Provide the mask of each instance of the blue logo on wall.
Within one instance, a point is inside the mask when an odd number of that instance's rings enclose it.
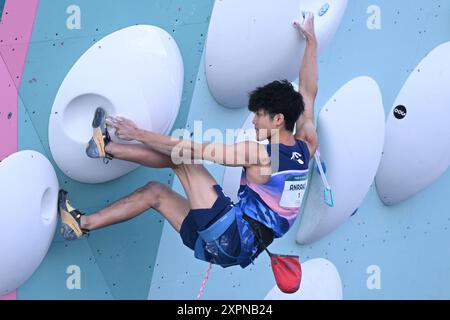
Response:
[[[323,5],[319,11],[318,15],[321,17],[325,15],[329,9],[330,7],[331,6],[327,3]]]

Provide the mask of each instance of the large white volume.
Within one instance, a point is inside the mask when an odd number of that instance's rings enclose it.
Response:
[[[433,50],[421,61],[404,85],[396,99],[387,121],[384,151],[376,178],[376,186],[380,199],[387,205],[395,204],[409,198],[431,184],[446,171],[450,164],[450,42],[446,42]]]
[[[347,4],[347,0],[330,0],[326,1],[314,0],[224,0],[215,2],[208,31],[205,56],[205,66],[208,85],[213,97],[224,106],[233,108],[246,107],[248,103],[248,94],[258,87],[274,80],[285,79],[292,81],[297,78],[305,46],[305,42],[299,33],[293,26],[293,20],[302,21],[301,11],[310,11],[314,13],[319,52],[327,45],[334,35],[344,14]]]
[[[266,296],[265,300],[343,300],[342,284],[340,276],[338,271],[334,264],[328,260],[320,258],[309,260],[302,264],[302,277],[299,290],[295,293],[291,294],[287,294],[280,291],[276,285]]]
[[[181,100],[184,77],[182,57],[175,41],[167,32],[155,26],[139,25],[123,29],[106,36],[86,51],[70,70],[59,89],[51,112],[49,124],[49,143],[53,158],[61,170],[68,176],[78,181],[92,183],[103,182],[117,178],[135,169],[138,165],[115,159],[105,166],[101,160],[88,158],[85,153],[86,145],[92,135],[91,125],[95,109],[100,106],[104,108],[110,116],[120,115],[131,119],[141,128],[164,134],[169,133],[178,113]]]
[[[32,151],[23,151],[13,154],[0,162],[0,295],[4,295],[17,289],[34,273],[46,255],[53,238],[57,221],[57,201],[59,186],[56,174],[50,162],[42,154]]]
[[[309,192],[301,217],[300,225],[297,235],[297,242],[304,244],[310,243],[339,227],[361,204],[372,183],[378,168],[383,148],[385,125],[385,119],[381,93],[377,83],[369,77],[360,77],[352,80],[342,87],[327,103],[321,110],[319,114],[317,128],[321,157],[326,166],[326,175],[334,196],[334,207],[330,207],[325,204],[323,193],[324,187],[319,173],[314,169],[312,173]]]

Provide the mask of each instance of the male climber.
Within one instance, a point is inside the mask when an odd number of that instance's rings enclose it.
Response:
[[[62,222],[61,235],[68,240],[74,240],[93,230],[128,220],[152,208],[164,216],[180,235],[184,244],[194,250],[196,257],[225,267],[235,265],[245,267],[252,262],[267,245],[287,232],[297,217],[306,185],[309,159],[314,155],[318,144],[314,123],[314,103],[317,92],[317,45],[314,29],[314,16],[310,13],[306,13],[302,24],[295,22],[295,26],[306,41],[306,47],[300,71],[300,84],[297,92],[288,81],[275,81],[257,89],[250,94],[248,109],[254,114],[253,122],[258,141],[269,140],[268,146],[251,140],[234,144],[206,143],[196,143],[187,139],[181,140],[140,129],[130,120],[120,117],[108,118],[103,109],[97,108],[93,122],[93,137],[89,142],[86,152],[90,158],[126,160],[154,168],[172,168],[184,188],[186,198],[158,182],[151,182],[122,199],[94,214],[86,215],[71,206],[66,191],[60,190],[58,205]],[[195,159],[211,161],[226,166],[242,166],[243,170],[239,192],[239,201],[235,204],[223,193],[221,188],[203,165],[192,163]],[[124,140],[136,140],[141,144],[120,144],[112,142],[107,129],[107,125],[115,128],[117,137]],[[255,237],[254,228],[258,227],[260,237]]]

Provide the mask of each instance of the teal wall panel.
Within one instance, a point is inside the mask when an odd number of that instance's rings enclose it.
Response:
[[[300,219],[282,239],[277,239],[271,247],[274,252],[298,254],[302,262],[316,258],[326,258],[336,265],[342,279],[344,299],[449,299],[450,287],[445,274],[450,268],[450,260],[445,245],[449,240],[450,216],[446,199],[450,184],[450,172],[446,173],[431,186],[406,202],[392,207],[383,206],[373,185],[356,215],[334,232],[315,243],[305,246],[296,245],[295,238]],[[354,78],[363,75],[370,76],[378,82],[382,93],[386,113],[390,110],[399,91],[414,68],[427,53],[440,44],[450,40],[450,3],[446,1],[427,1],[423,0],[407,1],[380,1],[375,4],[381,8],[382,30],[369,30],[365,24],[368,18],[367,9],[373,2],[350,0],[342,24],[330,45],[319,57],[319,94],[316,101],[316,113],[342,85]],[[179,236],[169,225],[165,225],[149,295],[149,299],[195,299],[207,268],[207,263],[196,261],[191,251],[183,247]],[[262,254],[251,268],[243,270],[239,267],[224,269],[214,266],[203,295],[203,299],[263,299],[275,283],[266,256]],[[222,107],[215,102],[208,90],[202,61],[186,127],[192,126],[195,120],[203,120],[203,128],[218,128],[223,131],[228,128],[239,128],[246,119],[247,113],[242,110],[230,110]],[[372,265],[380,266],[381,273],[381,290],[370,290],[367,286],[367,268]],[[223,169],[216,166],[206,166],[220,184],[223,177]],[[174,264],[172,256],[178,246],[177,256],[182,263]],[[175,180],[173,188],[182,192],[182,186]]]
[[[2,16],[5,3],[5,0],[0,0],[0,20],[1,22],[1,18]]]
[[[204,1],[200,3],[180,1],[112,1],[108,0],[86,1],[61,1],[41,0],[39,7],[28,54],[20,94],[23,101],[19,123],[19,148],[39,150],[51,160],[57,173],[60,186],[68,191],[73,205],[82,211],[91,214],[132,192],[150,181],[158,181],[170,186],[174,176],[168,169],[158,169],[140,168],[119,179],[104,184],[86,184],[77,182],[64,175],[53,161],[48,142],[48,125],[51,108],[57,92],[66,74],[81,55],[92,45],[106,35],[125,27],[137,24],[149,24],[158,26],[172,34],[180,49],[185,67],[185,76],[181,108],[173,128],[184,127],[190,103],[212,7],[213,1]],[[86,241],[96,261],[96,266],[104,279],[111,297],[122,299],[145,299],[148,294],[163,223],[162,219],[155,211],[151,210],[132,221],[92,233]],[[42,287],[29,285],[24,289],[19,289],[21,299],[34,298],[39,295],[68,297],[64,288]],[[71,5],[78,5],[81,13],[81,29],[69,30],[65,24],[70,14],[65,11]],[[65,243],[57,231],[54,243]],[[39,273],[33,276],[34,284],[39,283]],[[102,289],[98,298],[103,298]],[[75,258],[73,263],[77,264],[79,259]],[[61,251],[67,250],[62,246]]]
[[[90,248],[86,239],[74,242],[68,243],[53,242],[46,257],[31,279],[26,282],[18,291],[18,299],[23,300],[42,300],[58,300],[62,299],[79,300],[91,299],[102,300],[108,300],[114,298],[104,276],[98,267],[98,263]],[[77,271],[74,272],[71,266],[78,266],[80,273],[79,289],[72,289],[77,282],[72,282],[72,276],[76,275]]]

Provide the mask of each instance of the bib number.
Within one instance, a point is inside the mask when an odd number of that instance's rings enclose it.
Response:
[[[285,181],[284,188],[279,204],[281,207],[290,208],[300,208],[306,189],[307,184],[307,180],[306,176],[288,176]]]

